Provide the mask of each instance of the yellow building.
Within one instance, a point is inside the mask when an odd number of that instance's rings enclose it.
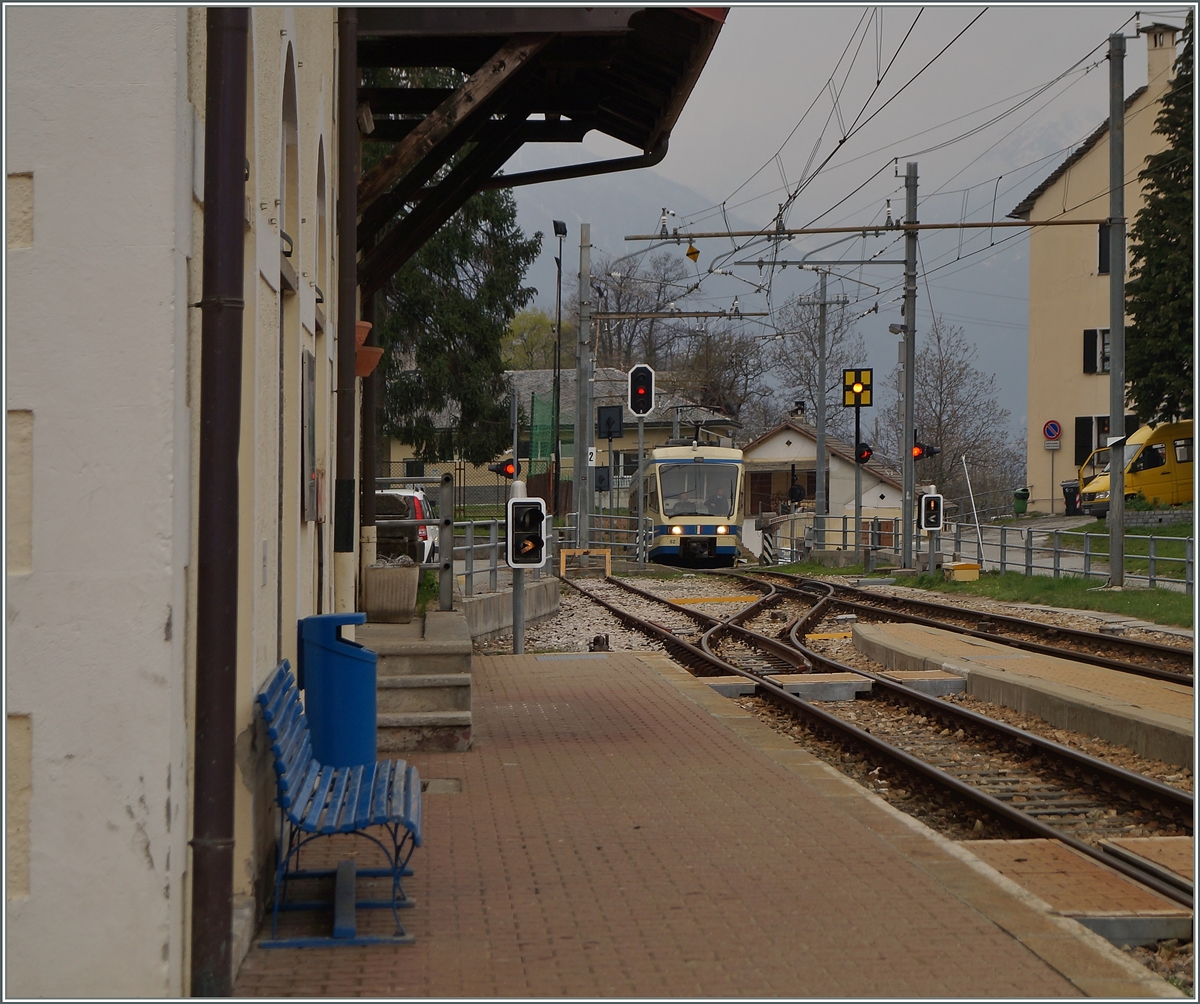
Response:
[[[1029,288],[1027,478],[1032,491],[1030,506],[1042,511],[1063,512],[1062,481],[1074,480],[1079,465],[1111,435],[1123,436],[1137,427],[1136,417],[1128,413],[1114,431],[1109,424],[1109,277],[1108,226],[1080,226],[1033,228],[1029,240],[1030,281]],[[1108,214],[1109,170],[1109,139],[1107,120],[1008,215],[1027,220],[1106,218]],[[1148,156],[1164,149],[1166,140],[1153,132],[1162,97],[1170,85],[1176,53],[1177,28],[1156,24],[1141,28],[1147,44],[1148,84],[1130,94],[1125,103],[1125,203],[1127,219],[1132,222],[1143,203],[1142,183],[1137,180]],[[1061,430],[1059,439],[1046,437],[1046,423],[1055,421]]]

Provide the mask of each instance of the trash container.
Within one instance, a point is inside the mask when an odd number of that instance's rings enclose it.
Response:
[[[1081,511],[1080,507],[1079,484],[1078,480],[1069,480],[1060,482],[1063,493],[1065,504],[1065,514],[1069,516],[1079,515]]]
[[[1028,502],[1030,498],[1030,489],[1026,487],[1014,491],[1014,502],[1013,507],[1015,515],[1022,515],[1026,513]]]
[[[366,623],[365,612],[313,615],[299,620],[298,682],[304,691],[304,702],[311,735],[313,757],[324,766],[347,767],[374,763],[377,756],[376,725],[376,653],[339,636],[342,625]]]

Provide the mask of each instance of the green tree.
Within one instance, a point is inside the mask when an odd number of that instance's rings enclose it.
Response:
[[[382,431],[411,445],[419,458],[432,461],[456,455],[473,463],[486,463],[502,451],[511,437],[501,346],[513,316],[530,301],[537,291],[523,283],[527,271],[539,252],[542,233],[527,238],[516,224],[516,203],[510,191],[503,189],[477,193],[392,277],[381,292],[379,342],[386,350],[381,365],[380,415]]]
[[[1167,137],[1168,145],[1162,152],[1150,156],[1138,178],[1145,183],[1145,203],[1130,231],[1131,280],[1127,287],[1127,311],[1132,320],[1126,335],[1126,378],[1129,384],[1128,400],[1142,421],[1155,423],[1193,416],[1193,170],[1193,12],[1189,12],[1183,35],[1183,47],[1170,88],[1163,97],[1154,132]]]
[[[503,361],[507,368],[516,370],[553,369],[555,341],[553,318],[543,310],[527,309],[515,314],[508,326],[501,348]],[[566,342],[568,352],[573,350],[573,342]]]

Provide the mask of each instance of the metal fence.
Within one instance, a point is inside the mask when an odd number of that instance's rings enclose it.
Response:
[[[919,556],[933,549],[944,564],[947,544],[952,545],[951,560],[976,561],[983,570],[1104,579],[1109,578],[1108,534],[980,524],[960,520],[946,525],[941,533],[927,537],[922,531],[914,532],[914,550],[919,564],[929,564]],[[1125,534],[1124,577],[1130,582],[1194,592],[1194,538],[1188,537]],[[815,551],[855,550],[854,518],[847,516],[816,517],[811,513],[797,513],[774,524],[773,535],[777,562],[803,561]],[[901,549],[898,519],[863,519],[860,531],[860,546],[871,555],[886,554],[898,562]]]
[[[638,532],[639,522],[637,515],[622,515],[602,511],[589,514],[587,546],[593,548],[609,548],[613,558],[630,560],[644,565],[653,533],[654,520],[648,516],[641,519],[641,533]],[[581,546],[579,542],[578,512],[567,513],[562,529],[563,547],[577,548]]]
[[[1108,534],[1002,526],[977,528],[974,524],[956,523],[952,529],[954,552],[966,559],[974,558],[984,570],[1015,571],[1028,575],[1048,574],[1056,578],[1066,575],[1103,579],[1109,578]],[[1156,587],[1181,588],[1190,595],[1194,592],[1194,538],[1159,535],[1125,535],[1124,580]]]

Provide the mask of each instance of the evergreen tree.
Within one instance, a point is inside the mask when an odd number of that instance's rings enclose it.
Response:
[[[1168,139],[1167,149],[1149,157],[1138,178],[1145,183],[1145,203],[1130,231],[1131,279],[1127,287],[1127,311],[1132,320],[1126,335],[1126,375],[1129,401],[1141,420],[1155,423],[1193,416],[1193,13],[1189,12],[1183,35],[1183,47],[1170,88],[1164,96],[1154,131]]]
[[[490,461],[512,440],[501,346],[513,316],[530,301],[537,291],[522,282],[540,250],[541,232],[528,239],[516,224],[516,202],[509,190],[499,189],[475,194],[391,279],[382,290],[378,342],[386,349],[381,363],[380,424],[383,432],[411,445],[419,459],[435,461],[455,455],[475,464]]]

